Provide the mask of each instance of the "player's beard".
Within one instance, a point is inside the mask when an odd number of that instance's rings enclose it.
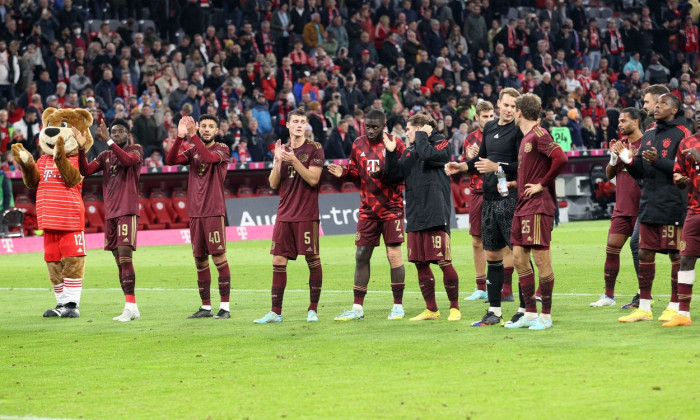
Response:
[[[213,136],[208,140],[204,140],[206,139],[202,138],[203,143],[206,145],[207,145],[215,141],[215,136]]]

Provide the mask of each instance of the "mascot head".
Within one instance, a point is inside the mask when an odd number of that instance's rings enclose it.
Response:
[[[39,143],[44,153],[49,155],[54,156],[54,147],[59,137],[63,137],[66,156],[78,155],[78,145],[71,128],[75,127],[80,132],[85,133],[86,141],[85,149],[89,150],[93,144],[93,139],[89,129],[93,122],[93,118],[89,111],[82,109],[57,109],[50,107],[42,113],[42,122],[43,128],[40,133],[39,138]]]

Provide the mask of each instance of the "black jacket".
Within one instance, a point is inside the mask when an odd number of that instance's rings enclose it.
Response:
[[[352,149],[353,139],[346,135],[344,140],[337,128],[334,128],[324,146],[325,159],[345,159],[349,158]]]
[[[687,128],[682,125],[683,119],[677,118],[669,122],[657,122],[656,128],[646,131],[642,138],[642,145],[640,150],[633,159],[632,163],[628,167],[628,172],[635,178],[643,181],[639,212],[639,222],[654,225],[671,225],[682,226],[686,215],[686,193],[674,187],[673,178],[673,170],[675,157],[680,141],[691,134]],[[656,148],[659,157],[653,165],[645,161],[642,157],[642,153],[654,147]]]
[[[499,120],[497,119],[487,123],[484,128],[483,133],[483,138],[479,153],[475,158],[467,162],[470,173],[476,173],[475,163],[481,158],[487,159],[500,164],[506,175],[507,181],[514,181],[517,177],[519,147],[523,137],[521,130],[516,126],[514,121],[504,125],[499,125]],[[485,200],[500,200],[505,198],[498,193],[497,185],[498,181],[496,173],[486,173],[484,176],[483,191]],[[514,189],[510,189],[510,198],[518,192]]]
[[[450,232],[451,202],[451,194],[450,179],[444,174],[444,165],[450,161],[450,150],[449,143],[442,134],[433,133],[429,138],[425,132],[419,131],[415,135],[415,142],[404,151],[403,155],[399,157],[396,152],[386,152],[385,172],[388,182],[392,184],[405,180],[405,192],[407,225],[406,232],[413,232],[436,228]]]

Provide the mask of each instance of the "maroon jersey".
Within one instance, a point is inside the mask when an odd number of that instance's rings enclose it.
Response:
[[[201,155],[197,147],[189,149],[182,153],[185,157],[190,167],[188,185],[188,217],[197,217],[225,216],[224,184],[230,159],[228,146],[218,142],[206,149],[211,153],[218,154],[220,161],[216,163],[207,163]]]
[[[383,141],[371,142],[367,136],[361,136],[354,141],[348,167],[344,171],[349,180],[361,179],[361,196],[360,219],[379,220],[390,220],[404,217],[403,196],[404,184],[388,184],[384,176],[377,179],[370,176],[370,172],[384,171],[386,154]],[[406,147],[402,141],[390,135],[389,137],[396,140],[396,150],[398,154],[402,154]]]
[[[110,149],[100,153],[94,161],[98,165],[96,169],[93,173],[102,170],[103,178],[103,193],[105,212],[105,218],[109,219],[121,216],[134,215],[139,215],[138,190],[138,185],[141,167],[143,162],[143,150],[141,145],[132,145],[122,148],[124,152],[134,154],[138,156],[138,163],[131,166],[127,166],[123,165],[114,151]]]
[[[312,187],[301,177],[290,162],[281,162],[279,191],[280,199],[276,221],[292,222],[309,221],[319,221],[319,211],[318,200],[319,186]],[[314,166],[323,168],[325,157],[322,144],[316,142],[306,141],[305,143],[294,149],[294,153],[298,160],[307,168]],[[289,142],[286,146],[290,146]]]
[[[547,131],[536,125],[532,130],[523,137],[520,147],[517,178],[518,200],[515,211],[515,216],[523,216],[535,214],[544,214],[552,217],[555,212],[555,199],[548,185],[543,185],[544,189],[539,193],[530,197],[524,196],[525,185],[541,183],[551,166],[550,156],[559,146],[552,138]]]
[[[613,216],[638,216],[639,207],[639,203],[641,195],[641,190],[637,182],[629,173],[625,164],[619,159],[616,168],[616,199]],[[641,147],[641,137],[638,141],[630,143],[627,138],[619,139],[630,151],[634,156]]]
[[[700,151],[700,134],[683,139],[679,145],[676,156],[674,167],[674,172],[690,178],[690,182],[688,186],[688,213],[700,214],[700,164],[696,163],[692,155],[683,154],[682,151],[688,149],[694,149]]]
[[[465,139],[463,149],[463,154],[461,157],[461,162],[467,162],[467,150],[469,146],[475,145],[481,146],[483,138],[483,133],[481,129],[478,129],[471,132]],[[483,175],[476,171],[470,175],[470,194],[483,194]]]

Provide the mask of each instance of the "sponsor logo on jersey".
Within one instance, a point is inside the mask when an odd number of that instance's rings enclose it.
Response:
[[[524,149],[525,153],[529,153],[532,149],[532,144],[530,143],[526,143]]]

